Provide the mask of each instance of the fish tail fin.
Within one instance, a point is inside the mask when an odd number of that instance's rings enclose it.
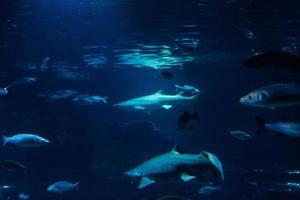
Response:
[[[75,183],[75,190],[78,191],[79,191],[79,188],[80,182],[76,182],[78,183]]]
[[[266,120],[264,120],[264,119],[260,117],[256,117],[256,121],[257,127],[256,134],[259,135],[263,134],[265,128]]]
[[[179,91],[180,86],[177,84],[175,84],[174,87],[175,87],[175,91]]]
[[[9,137],[3,135],[2,137],[3,141],[3,146],[6,146],[7,142],[8,144],[9,138]]]
[[[182,96],[184,93],[184,91],[181,91],[177,93],[176,96]]]
[[[103,101],[106,105],[108,102],[108,97],[106,96],[103,98]]]
[[[190,97],[193,99],[193,100],[198,99],[200,95],[198,94],[196,94]]]

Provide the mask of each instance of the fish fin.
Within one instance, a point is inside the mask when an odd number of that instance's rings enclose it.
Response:
[[[219,158],[215,155],[206,151],[202,151],[201,154],[207,158],[215,167],[219,172],[221,177],[222,182],[224,179],[224,174],[222,164]]]
[[[163,90],[161,89],[159,90],[154,94],[162,94]]]
[[[134,106],[134,109],[139,110],[145,110],[146,108],[147,107],[139,106]]]
[[[259,117],[256,117],[256,121],[257,127],[256,134],[259,135],[263,134],[265,127],[266,122],[263,118]]]
[[[162,105],[161,107],[167,110],[171,109],[173,106],[174,105]]]
[[[9,137],[3,135],[2,137],[3,139],[3,146],[6,146],[7,142],[8,144]]]
[[[139,183],[138,189],[141,189],[145,187],[154,183],[155,183],[155,181],[150,179],[146,177],[143,177],[141,180],[140,185]]]
[[[184,152],[181,147],[177,144],[176,144],[174,148],[173,148],[171,152],[178,154],[184,154]]]
[[[79,188],[80,182],[76,182],[78,183],[75,183],[75,190],[78,191],[79,191]]]
[[[201,94],[196,94],[192,96],[191,95],[191,99],[197,99],[200,95]]]
[[[184,182],[187,182],[191,180],[196,178],[196,176],[192,176],[185,173],[182,173],[181,178]]]
[[[180,92],[175,95],[177,96],[182,96],[184,93],[184,91],[180,91]]]
[[[108,100],[107,102],[108,98],[106,95],[103,99],[103,101],[106,105],[108,102]]]

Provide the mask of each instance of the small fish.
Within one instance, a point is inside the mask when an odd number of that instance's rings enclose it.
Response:
[[[50,57],[46,57],[45,60],[44,58],[40,67],[41,71],[46,71],[49,67]]]
[[[182,131],[186,131],[193,130],[196,123],[197,124],[199,121],[199,117],[197,112],[196,112],[192,114],[188,111],[185,111],[179,118],[177,122],[177,130]]]
[[[193,94],[200,93],[200,90],[193,86],[187,85],[180,86],[180,85],[175,84],[176,91],[180,91],[191,92]]]
[[[168,80],[172,80],[174,77],[174,76],[171,72],[161,71],[160,70],[161,75],[166,79]]]
[[[279,83],[277,84],[273,84],[269,85],[259,88],[240,98],[240,103],[245,105],[264,108],[275,109],[278,107],[283,107],[294,106],[300,104],[300,85],[292,83]]]
[[[37,95],[40,97],[44,97],[48,98],[51,102],[54,102],[60,99],[64,99],[71,98],[78,94],[78,92],[73,90],[65,89],[67,90],[59,90],[55,92],[48,92]]]
[[[284,69],[296,71],[300,71],[300,57],[291,53],[287,52],[279,52],[273,51],[275,52],[271,52],[259,54],[252,57],[246,60],[242,63],[245,67],[256,69]]]
[[[31,173],[31,169],[30,169],[24,165],[18,162],[10,160],[4,160],[0,161],[0,167],[10,171],[25,171],[29,176]]]
[[[255,132],[259,135],[263,134],[266,131],[271,131],[277,133],[279,134],[277,135],[285,135],[295,137],[300,137],[300,121],[294,121],[284,120],[276,122],[269,123],[265,120],[259,117],[256,117],[257,128],[257,132]]]
[[[200,194],[204,195],[208,195],[216,192],[221,191],[221,187],[220,186],[216,187],[210,186],[205,186],[201,188],[200,189],[198,192]]]
[[[79,182],[75,183],[71,183],[66,181],[59,181],[51,185],[47,188],[47,191],[53,193],[59,193],[59,194],[70,191],[74,190],[79,191]]]
[[[76,97],[75,96],[72,101],[77,104],[82,105],[91,105],[104,104],[102,103],[106,104],[108,103],[107,101],[108,97],[92,96],[84,95],[80,95]]]
[[[23,200],[29,200],[30,199],[30,195],[28,194],[22,193],[18,195],[18,199]]]
[[[8,93],[8,87],[3,87],[5,88],[0,88],[0,96],[6,96]]]
[[[50,143],[49,140],[43,138],[37,135],[31,134],[18,134],[10,137],[4,136],[3,137],[3,146],[7,145],[8,144],[12,144],[16,146],[23,147],[37,147],[46,145]]]
[[[240,130],[234,131],[229,130],[230,135],[235,138],[243,141],[249,140],[253,137],[251,135],[243,131],[238,131]]]

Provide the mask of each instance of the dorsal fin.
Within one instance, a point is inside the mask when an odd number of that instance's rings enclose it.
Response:
[[[177,144],[176,144],[174,148],[172,150],[173,153],[180,154],[184,154],[184,152],[181,147]]]
[[[162,92],[162,89],[159,90],[155,93],[158,94],[162,94],[163,90]]]
[[[184,91],[180,91],[180,92],[175,95],[177,96],[182,96],[184,93]]]

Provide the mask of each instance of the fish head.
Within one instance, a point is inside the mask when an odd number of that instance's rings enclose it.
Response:
[[[254,105],[252,106],[257,105],[263,105],[269,97],[269,95],[267,91],[260,90],[262,91],[254,91],[240,98],[240,103],[246,105],[251,105],[249,106]]]
[[[35,144],[43,145],[47,145],[51,142],[50,141],[44,138],[38,137],[39,138],[35,138],[34,141]]]
[[[124,174],[125,176],[134,177],[142,177],[142,173],[140,169],[139,168],[135,168],[133,169],[132,169],[128,171],[127,170]]]

